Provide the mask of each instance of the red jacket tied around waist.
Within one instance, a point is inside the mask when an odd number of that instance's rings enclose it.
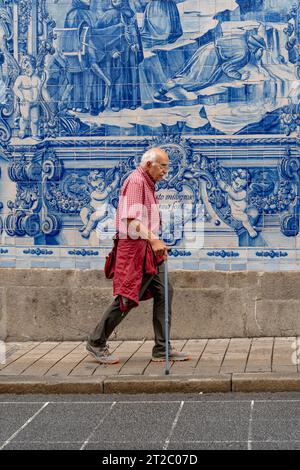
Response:
[[[113,290],[113,294],[120,296],[120,309],[124,312],[128,310],[122,300],[123,296],[131,301],[131,307],[136,307],[139,303],[139,293],[141,288],[143,275],[155,275],[157,272],[157,266],[162,263],[164,257],[156,257],[150,245],[147,241],[142,239],[135,240],[129,239],[118,239],[116,254],[114,264],[112,268],[114,273]],[[153,297],[150,286],[144,293],[141,300],[146,300]]]

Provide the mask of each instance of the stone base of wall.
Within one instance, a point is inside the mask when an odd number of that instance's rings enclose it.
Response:
[[[173,306],[172,338],[210,338],[276,336],[293,336],[300,335],[300,272],[214,272],[174,271],[169,274],[175,289]],[[0,339],[11,341],[42,341],[83,340],[95,326],[112,300],[112,285],[99,270],[0,269]],[[140,304],[139,308],[133,309],[118,328],[112,339],[153,339],[151,308],[152,300]]]

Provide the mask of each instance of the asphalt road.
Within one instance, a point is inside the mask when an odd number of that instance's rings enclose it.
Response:
[[[33,449],[37,450],[56,449],[138,450],[164,450],[235,449],[251,450],[260,449],[300,449],[300,393],[282,393],[278,394],[194,394],[128,395],[0,395],[0,450]]]

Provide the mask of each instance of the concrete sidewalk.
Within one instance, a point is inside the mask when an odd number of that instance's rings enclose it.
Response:
[[[190,352],[192,359],[184,362],[170,363],[170,376],[164,376],[164,363],[155,363],[151,361],[152,341],[110,341],[110,349],[121,359],[119,364],[107,366],[98,364],[85,350],[85,342],[14,342],[6,343],[5,363],[0,363],[0,393],[150,393],[173,392],[221,392],[300,391],[300,365],[292,362],[300,362],[300,351],[295,350],[296,337],[264,337],[266,338],[186,339],[172,341],[172,345],[178,349]]]

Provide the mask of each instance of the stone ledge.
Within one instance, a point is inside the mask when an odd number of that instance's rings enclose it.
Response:
[[[262,373],[254,373],[232,374],[232,392],[277,392],[300,391],[300,373],[275,373],[277,372],[269,373],[264,372]]]
[[[187,338],[269,337],[300,336],[300,272],[275,272],[271,273],[256,271],[243,272],[185,271],[170,271],[170,279],[174,286],[172,338],[179,339],[183,336]],[[105,279],[103,272],[94,270],[71,270],[37,269],[29,270],[2,268],[0,272],[0,339],[11,341],[70,341],[78,341],[85,340],[101,319],[104,312],[112,300],[112,282]],[[133,309],[117,329],[117,340],[153,339],[152,314],[152,302],[141,302],[138,309]]]
[[[103,380],[101,377],[97,378],[75,377],[77,378],[67,377],[56,378],[36,377],[4,377],[0,377],[0,394],[39,394],[37,393],[46,394],[69,394],[82,393],[86,394],[103,393]]]
[[[177,375],[144,377],[140,376],[122,376],[106,378],[102,377],[93,378],[81,377],[61,377],[57,378],[33,377],[0,377],[0,394],[50,394],[54,393],[61,394],[111,394],[115,393],[126,394],[135,394],[146,393],[150,394],[161,393],[202,393],[241,392],[277,392],[300,391],[300,373],[245,373],[243,374],[229,374],[201,375],[190,377]]]
[[[229,374],[228,375],[224,375],[187,377],[187,376],[159,376],[140,377],[132,376],[104,379],[104,393],[135,393],[191,393],[202,392],[206,393],[215,392],[229,392],[231,389],[231,378]]]

